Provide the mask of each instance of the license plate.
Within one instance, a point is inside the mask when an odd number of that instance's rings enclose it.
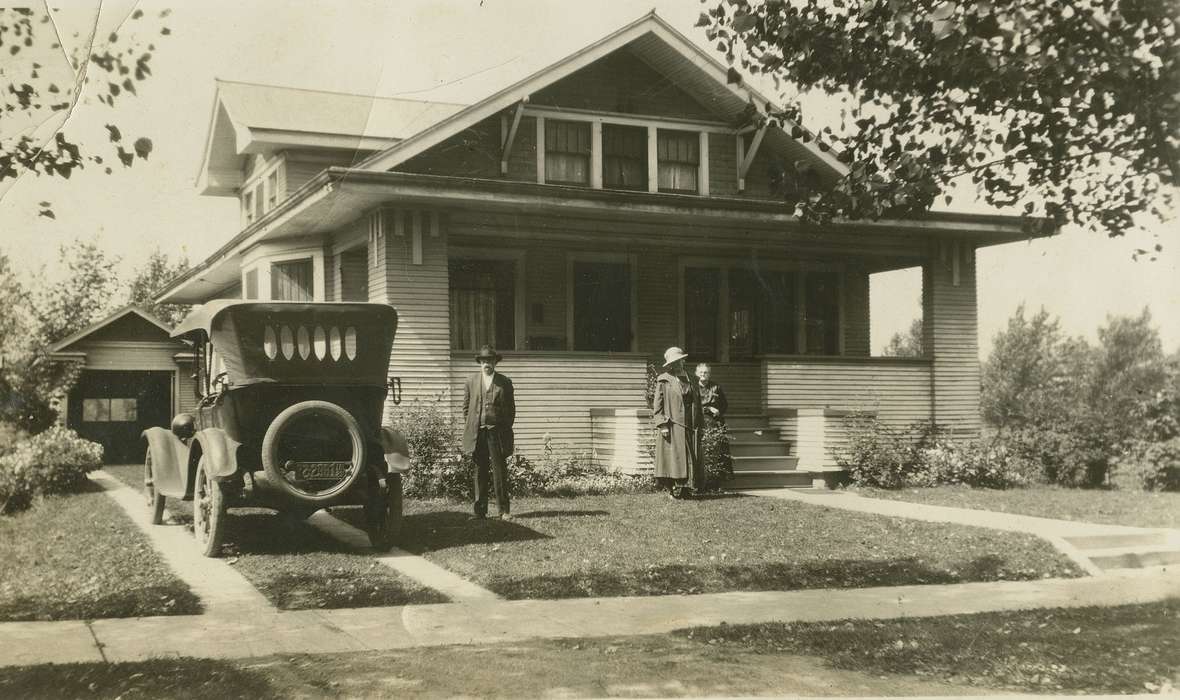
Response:
[[[345,478],[351,466],[350,462],[288,462],[287,469],[295,472],[296,478],[300,480],[339,480]]]

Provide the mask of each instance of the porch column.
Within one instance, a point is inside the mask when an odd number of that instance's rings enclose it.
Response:
[[[980,430],[980,371],[978,338],[975,249],[969,242],[935,241],[931,245],[924,271],[923,295],[924,351],[933,360],[931,409],[933,422],[952,430],[955,436],[977,437]]]
[[[380,219],[374,224],[369,293],[370,301],[392,304],[398,311],[399,321],[389,368],[389,376],[401,378],[403,404],[416,400],[429,401],[442,400],[444,408],[449,406],[447,393],[450,383],[449,285],[447,235],[443,214],[436,210],[384,209],[374,213]],[[397,412],[391,401],[386,404],[386,419]]]

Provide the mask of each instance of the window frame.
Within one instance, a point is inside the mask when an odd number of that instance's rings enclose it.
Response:
[[[686,194],[700,194],[701,188],[701,165],[702,161],[700,132],[680,129],[656,128],[656,162],[655,166],[656,188],[660,193]],[[684,167],[690,166],[693,174],[694,187],[692,189],[665,187],[660,184],[660,168],[666,163]],[[696,155],[696,159],[692,161],[667,159],[660,156],[661,146],[661,137],[666,134],[682,137],[690,144]]]
[[[269,274],[269,293],[270,301],[316,302],[316,267],[315,260],[310,254],[286,259],[276,260],[272,259],[268,262]],[[308,268],[308,282],[309,286],[307,299],[277,299],[275,293],[276,278],[275,269],[281,265],[306,264]]]
[[[632,191],[646,191],[648,187],[649,166],[648,161],[648,143],[649,131],[645,127],[604,121],[602,125],[601,134],[602,154],[601,173],[602,189]],[[609,154],[607,148],[608,130],[635,131],[643,144],[638,156],[616,155]],[[608,161],[613,158],[638,162],[640,166],[641,182],[631,185],[609,183],[607,174]]]
[[[545,169],[545,184],[553,184],[583,186],[589,186],[594,178],[592,172],[594,145],[594,130],[590,122],[576,120],[547,119],[544,123],[545,140],[543,145],[546,162]],[[585,157],[586,180],[557,180],[552,177],[548,159],[551,153],[568,157]],[[586,135],[586,152],[567,150],[555,150],[550,148],[549,137],[551,127],[575,127],[579,130],[585,129]]]
[[[574,266],[576,262],[627,264],[629,269],[630,291],[629,297],[631,337],[630,347],[626,350],[613,352],[638,352],[639,327],[638,322],[638,255],[631,253],[609,253],[567,252],[566,257],[565,303],[566,321],[566,351],[579,351],[575,346],[575,331]],[[607,352],[605,351],[589,351],[593,352]]]
[[[496,249],[473,247],[450,246],[447,253],[448,261],[448,325],[450,321],[449,301],[451,290],[449,275],[449,267],[452,260],[483,260],[497,262],[513,262],[514,285],[513,290],[513,348],[497,348],[497,350],[517,350],[525,347],[527,321],[525,317],[526,293],[526,249]],[[448,347],[452,352],[457,351],[450,347],[450,338],[448,333]]]

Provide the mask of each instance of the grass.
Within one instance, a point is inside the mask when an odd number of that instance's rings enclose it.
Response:
[[[780,623],[699,628],[682,632],[684,636],[726,649],[739,649],[768,654],[803,654],[820,656],[836,669],[856,669],[872,674],[911,674],[952,684],[1005,690],[1077,693],[1130,693],[1157,692],[1180,684],[1180,598],[1159,603],[1102,608],[1055,609],[880,621],[857,620],[832,623]]]
[[[87,492],[73,495],[48,497],[36,503],[30,510],[0,519],[0,561],[4,570],[0,580],[0,621],[53,620],[191,614],[202,612],[200,602],[184,582],[176,577],[138,529],[111,499],[93,485]]]
[[[1168,493],[1095,489],[1077,489],[1049,486],[1039,486],[1001,490],[972,488],[963,486],[944,486],[929,488],[894,490],[860,489],[861,494],[873,497],[927,504],[980,509],[1067,520],[1152,528],[1180,528],[1180,493]]]
[[[1082,573],[1048,544],[1028,535],[854,513],[768,498],[734,497],[675,502],[660,494],[520,499],[513,504],[514,521],[471,520],[463,506],[437,501],[408,503],[402,546],[510,599],[675,594],[1031,579],[1077,576]]]
[[[224,555],[233,566],[277,607],[284,610],[353,608],[448,602],[445,596],[396,573],[363,553],[355,552],[303,522],[291,522],[263,509],[234,509],[231,513]],[[119,466],[107,468],[110,473],[136,489],[142,488],[142,466]],[[191,521],[191,504],[168,500],[169,512],[175,511],[177,519]]]
[[[1158,692],[1178,683],[1176,659],[1180,651],[1180,600],[1153,604],[1107,608],[1052,609],[902,620],[748,625],[689,629],[666,635],[528,641],[325,655],[284,655],[231,662],[187,659],[111,664],[81,664],[0,668],[0,697],[174,698],[393,697],[628,697],[850,695],[863,696],[972,694],[990,691],[1096,693]]]

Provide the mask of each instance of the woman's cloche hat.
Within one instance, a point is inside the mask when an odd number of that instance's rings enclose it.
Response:
[[[668,348],[664,353],[664,357],[665,361],[663,366],[667,367],[677,361],[688,357],[684,350],[678,347],[674,346]]]
[[[497,363],[502,360],[502,356],[490,345],[484,344],[478,354],[474,358],[476,362],[480,362],[481,360],[490,359]]]

